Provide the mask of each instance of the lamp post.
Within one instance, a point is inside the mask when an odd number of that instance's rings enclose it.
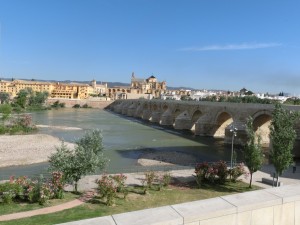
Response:
[[[233,166],[233,153],[234,141],[234,137],[237,136],[237,132],[238,130],[234,125],[233,123],[230,127],[230,131],[232,134],[232,143],[231,156],[230,167],[232,170]]]

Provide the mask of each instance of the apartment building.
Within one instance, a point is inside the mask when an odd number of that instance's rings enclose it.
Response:
[[[49,93],[49,97],[53,98],[76,99],[84,99],[88,98],[92,94],[99,94],[100,88],[103,93],[103,85],[97,85],[95,80],[92,81],[91,84],[73,83],[48,82],[35,81],[17,80],[10,81],[4,80],[0,80],[0,92],[4,92],[9,93],[13,98],[17,95],[19,91],[23,89],[30,88],[34,91],[39,92],[43,92],[45,91]]]

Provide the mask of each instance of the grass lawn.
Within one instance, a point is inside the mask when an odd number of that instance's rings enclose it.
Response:
[[[204,184],[201,189],[197,189],[195,183],[183,184],[175,184],[163,189],[160,191],[152,189],[145,195],[142,194],[143,191],[141,187],[129,187],[129,193],[125,201],[121,196],[117,198],[114,206],[109,207],[104,204],[100,198],[94,198],[89,202],[77,207],[59,212],[45,215],[36,216],[28,218],[4,222],[0,222],[1,225],[46,225],[62,223],[71,221],[103,216],[132,211],[149,208],[198,200],[210,198],[259,189],[260,188],[253,186],[252,190],[248,188],[248,184],[241,182],[232,183],[228,181],[225,185],[211,184]],[[5,214],[2,209],[7,207],[1,207],[1,214]],[[69,197],[69,200],[76,197],[78,196]],[[7,212],[12,212],[7,209],[3,209]]]
[[[58,205],[67,202],[71,201],[79,197],[78,195],[73,194],[69,192],[66,192],[64,198],[62,199],[54,199],[48,202],[50,203],[46,204],[48,205],[42,206],[37,203],[33,203],[21,202],[9,204],[0,204],[0,216],[2,215],[20,212],[38,209],[48,207]],[[0,223],[1,225],[1,221]]]

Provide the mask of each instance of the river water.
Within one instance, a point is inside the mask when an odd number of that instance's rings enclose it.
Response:
[[[190,133],[185,133],[171,129],[162,127],[156,124],[112,113],[108,111],[96,109],[61,109],[57,110],[53,110],[36,112],[32,113],[32,117],[35,124],[46,125],[50,126],[39,128],[38,132],[52,135],[66,141],[71,142],[83,136],[85,131],[93,129],[99,129],[102,131],[105,154],[110,160],[108,167],[106,168],[106,172],[113,173],[142,171],[142,167],[136,163],[141,153],[160,151],[184,152],[193,156],[197,159],[197,162],[208,161],[210,162],[220,160],[230,161],[231,149],[231,145],[224,145],[222,139],[216,139],[209,137],[204,137],[194,136]],[[27,175],[31,176],[46,173],[47,163],[40,163],[31,165],[0,168],[0,179],[6,179],[11,175]],[[52,128],[51,126],[61,126],[82,128],[82,130],[67,130]],[[162,168],[156,167],[146,169],[172,169],[181,168],[188,165],[176,165],[171,168],[167,167]],[[236,147],[238,154],[238,158],[240,158],[238,147]]]

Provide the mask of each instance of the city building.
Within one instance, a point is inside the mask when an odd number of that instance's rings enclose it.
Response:
[[[34,91],[39,92],[43,92],[45,91],[49,93],[49,98],[76,99],[86,99],[92,97],[99,97],[104,96],[108,99],[131,99],[146,98],[144,99],[160,98],[163,94],[167,93],[166,86],[166,81],[160,82],[153,75],[146,79],[138,78],[132,72],[131,82],[130,86],[120,86],[108,88],[107,83],[103,84],[97,84],[96,80],[92,80],[89,84],[79,83],[48,82],[38,81],[30,80],[32,81],[24,80],[0,80],[0,92],[5,92],[10,94],[11,98],[15,97],[22,89],[30,88]],[[181,94],[185,91],[177,91],[177,94]]]
[[[153,75],[146,79],[140,78],[135,77],[135,73],[132,73],[131,82],[130,86],[121,86],[109,88],[107,90],[107,96],[111,98],[112,99],[131,99],[146,98],[144,99],[160,98],[162,94],[166,92],[166,82],[164,81],[162,82],[158,82],[157,78],[153,76]]]
[[[91,84],[75,83],[71,83],[49,82],[36,81],[18,80],[14,80],[10,81],[4,80],[0,80],[0,92],[4,92],[9,93],[11,97],[15,97],[21,89],[31,88],[34,91],[39,92],[43,92],[45,91],[49,93],[49,97],[52,98],[76,99],[86,99],[93,95],[101,95],[106,94],[107,84],[103,85],[102,84],[98,85],[94,79]]]

